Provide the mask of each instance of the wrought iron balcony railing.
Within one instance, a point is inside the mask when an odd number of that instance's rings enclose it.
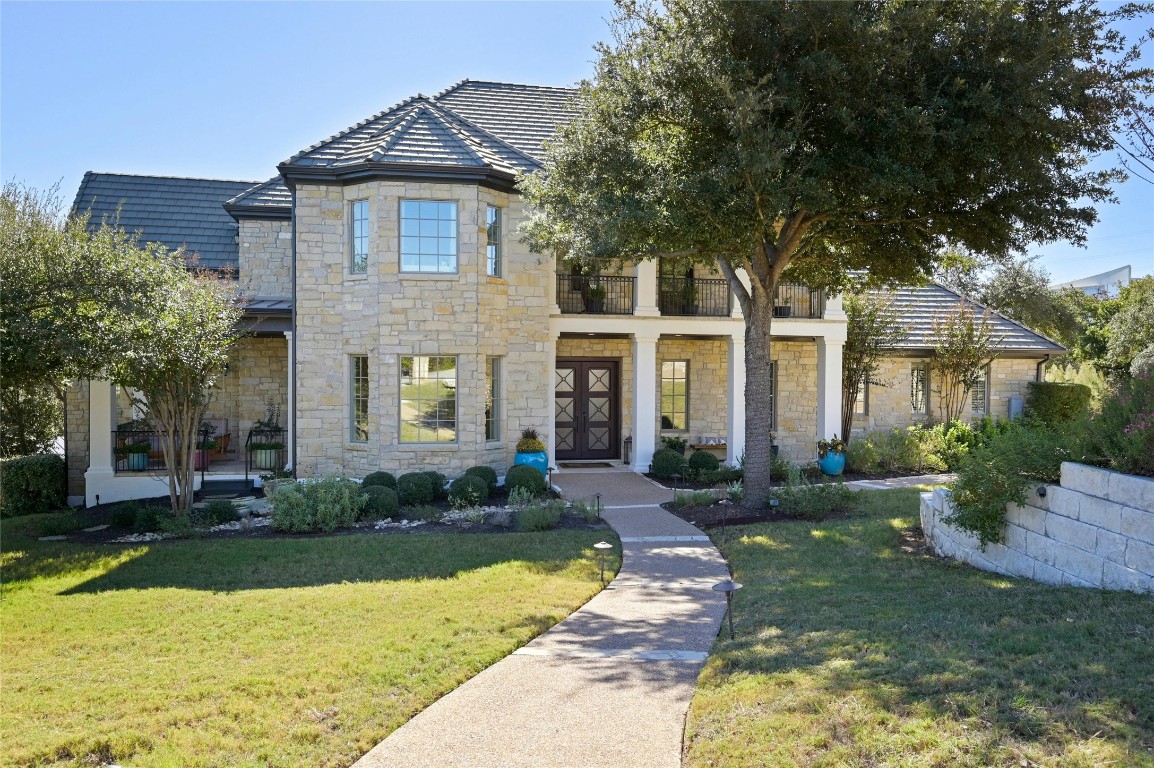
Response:
[[[622,276],[583,275],[557,274],[557,301],[562,313],[572,313],[618,315],[632,315],[634,311],[634,296],[635,278]]]
[[[661,315],[726,317],[730,315],[732,308],[732,294],[726,279],[711,279],[658,277],[658,307]]]

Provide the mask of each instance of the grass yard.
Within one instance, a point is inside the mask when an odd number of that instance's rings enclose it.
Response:
[[[918,525],[916,490],[863,493],[859,518],[821,523],[759,524],[730,529],[721,545],[743,589],[735,597],[737,641],[719,640],[702,676],[691,707],[686,736],[686,766],[1063,766],[1154,766],[1154,597],[1048,586],[986,573],[902,548],[902,531]]]
[[[434,700],[560,620],[599,591],[598,572],[591,545],[607,535],[604,531],[490,535],[337,536],[262,540],[188,541],[124,547],[40,543],[28,537],[38,518],[3,520],[3,587],[0,620],[3,685],[0,764],[6,766],[123,764],[133,766],[346,766]]]

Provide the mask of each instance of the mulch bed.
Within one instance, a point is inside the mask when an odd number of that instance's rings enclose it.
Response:
[[[835,477],[827,476],[815,470],[811,472],[805,472],[805,477],[810,482],[842,482],[884,480],[920,474],[907,471],[894,471],[870,473],[847,472]],[[706,483],[681,479],[659,478],[651,473],[645,473],[646,477],[667,488],[678,490],[703,490],[716,488],[724,483]],[[774,480],[775,484],[783,481]]]

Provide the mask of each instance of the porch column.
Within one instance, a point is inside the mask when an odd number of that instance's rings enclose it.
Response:
[[[90,464],[85,474],[85,507],[96,506],[95,496],[99,494],[102,486],[115,476],[113,459],[112,434],[114,426],[113,411],[114,407],[113,390],[111,383],[106,380],[92,380],[89,387],[89,454]]]
[[[829,439],[835,435],[844,438],[841,434],[842,380],[843,351],[845,337],[843,328],[842,334],[821,337],[817,337],[818,366],[817,377],[818,397],[817,420],[817,439]]]
[[[295,388],[295,357],[292,331],[284,331],[287,344],[287,388],[286,397],[288,405],[286,412],[286,426],[288,442],[288,467],[290,471],[294,469],[296,440],[295,435],[295,399],[293,395]]]
[[[655,258],[638,262],[635,268],[635,305],[634,312],[635,316],[659,316],[660,312],[657,303],[658,264]]]
[[[727,417],[727,463],[735,467],[744,453],[746,408],[745,392],[746,386],[746,348],[744,335],[730,335],[727,340],[728,364]]]
[[[735,273],[748,292],[751,290],[751,281],[744,269],[738,269]],[[741,318],[743,315],[740,304],[734,295],[731,310],[730,317],[735,318]]]
[[[556,408],[555,404],[556,398],[556,360],[557,338],[554,334],[546,343],[546,353],[547,367],[545,374],[547,401],[546,409],[548,413],[554,413],[553,423],[545,439],[547,454],[547,467],[553,467],[557,471],[562,471],[556,460]],[[513,435],[514,439],[520,435]]]
[[[557,288],[558,280],[558,266],[556,256],[550,256],[546,264],[547,274],[546,297],[550,315],[556,316],[561,314],[558,298]]]
[[[656,393],[657,389],[656,351],[658,338],[634,335],[633,434],[633,455],[631,459],[633,470],[638,473],[644,473],[648,471],[655,450],[657,427],[656,417],[657,411]]]

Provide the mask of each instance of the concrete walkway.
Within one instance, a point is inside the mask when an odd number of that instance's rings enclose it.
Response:
[[[676,768],[680,765],[684,721],[699,672],[717,634],[725,609],[724,598],[710,586],[729,577],[728,567],[708,538],[698,529],[657,507],[673,495],[630,471],[581,471],[553,476],[567,499],[588,499],[601,492],[604,517],[621,537],[624,559],[620,573],[606,589],[552,629],[440,699],[385,739],[355,764],[359,768],[434,766],[441,768]]]

